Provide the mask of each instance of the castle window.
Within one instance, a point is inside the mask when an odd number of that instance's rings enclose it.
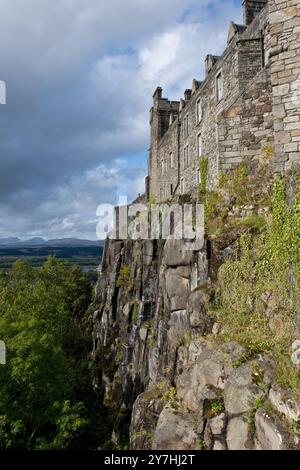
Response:
[[[203,115],[202,101],[200,97],[197,101],[196,107],[197,121],[198,125],[201,122]]]
[[[184,169],[188,168],[189,164],[189,146],[187,145],[184,149]]]
[[[161,174],[163,177],[164,173],[164,162],[165,161],[161,160]]]
[[[185,190],[185,181],[183,177],[180,179],[180,193],[183,194],[184,194]]]
[[[172,197],[173,193],[173,184],[171,184],[170,187],[170,194]]]
[[[202,156],[203,148],[202,136],[200,133],[197,137],[197,145],[198,153],[198,157],[201,157]]]
[[[217,95],[217,100],[219,101],[223,98],[224,94],[224,89],[223,76],[221,72],[217,75],[216,81]]]
[[[201,174],[200,169],[198,169],[196,175],[196,183],[199,184],[201,183]]]
[[[174,155],[171,151],[170,156],[170,168],[174,168]]]
[[[188,137],[189,133],[189,115],[187,114],[184,118],[184,136],[185,138]]]

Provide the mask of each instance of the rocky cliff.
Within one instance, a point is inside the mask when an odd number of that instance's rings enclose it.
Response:
[[[215,301],[219,267],[235,253],[236,245],[229,236],[220,243],[206,240],[204,246],[191,248],[187,242],[174,240],[160,241],[107,241],[100,271],[96,297],[101,307],[95,311],[93,321],[94,353],[97,364],[97,385],[106,406],[114,410],[115,421],[111,445],[122,446],[129,436],[131,449],[184,450],[208,449],[219,450],[232,449],[265,449],[276,450],[298,448],[298,433],[300,418],[300,407],[291,390],[283,388],[278,382],[274,355],[267,347],[249,352],[247,348],[224,334],[223,326],[214,316],[210,307]],[[265,311],[273,306],[269,296]],[[244,213],[254,208],[243,208]]]

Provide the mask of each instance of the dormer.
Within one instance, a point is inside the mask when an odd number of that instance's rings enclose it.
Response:
[[[214,66],[217,62],[219,60],[220,56],[215,56],[211,54],[210,54],[206,56],[205,62],[205,66],[206,76],[208,75]]]
[[[235,24],[234,22],[231,22],[229,28],[228,37],[227,41],[228,45],[230,44],[233,39],[236,35],[237,34],[244,32],[246,30],[246,26],[242,25]]]
[[[192,86],[192,95],[198,90],[202,83],[203,82],[198,81],[195,79],[193,79]]]

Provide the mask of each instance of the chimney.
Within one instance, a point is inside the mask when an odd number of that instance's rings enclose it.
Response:
[[[256,16],[267,4],[268,0],[244,0],[243,6],[244,22],[247,26],[251,24],[253,20]]]
[[[161,87],[157,87],[153,95],[153,99],[155,103],[156,102],[160,99],[162,98],[162,91],[163,91]]]

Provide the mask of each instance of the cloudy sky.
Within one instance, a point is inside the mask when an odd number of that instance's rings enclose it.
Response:
[[[221,53],[225,44],[230,20],[241,21],[241,0],[0,0],[0,79],[5,81],[7,86],[7,104],[0,106],[0,238],[11,236],[27,237],[42,236],[46,238],[71,237],[96,238],[96,207],[102,203],[115,203],[119,194],[133,198],[144,190],[144,178],[146,174],[146,156],[149,145],[149,113],[153,92],[157,85],[162,85],[166,97],[178,99],[191,84],[193,78],[203,79],[203,64],[206,53]]]

